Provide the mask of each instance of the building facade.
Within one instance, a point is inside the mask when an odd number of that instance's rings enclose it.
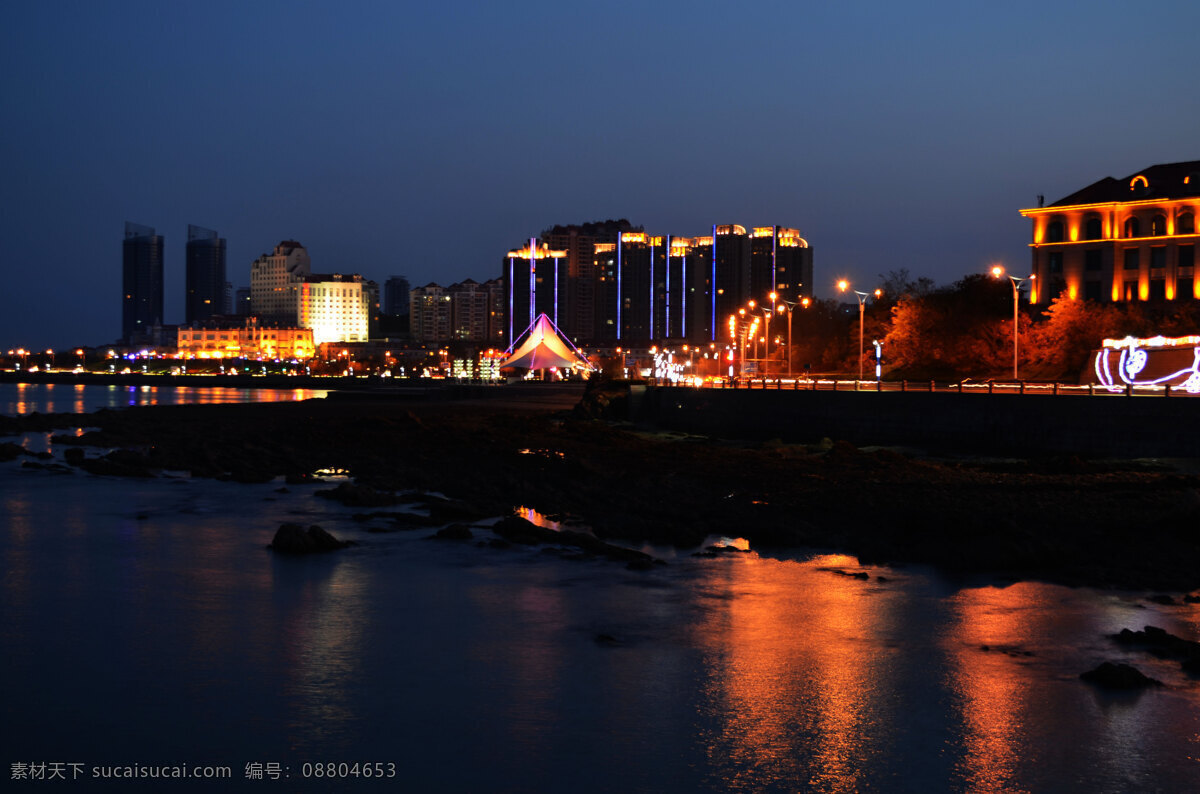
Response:
[[[299,242],[287,240],[275,246],[272,253],[262,255],[251,264],[251,312],[262,323],[281,323],[285,325],[296,324],[300,286],[311,273],[311,261],[307,251]]]
[[[251,264],[251,311],[261,326],[299,327],[311,329],[317,345],[329,342],[365,342],[369,338],[371,321],[378,307],[378,285],[357,274],[312,274],[309,254],[297,241],[282,241],[273,251],[258,258]]]
[[[545,312],[575,343],[606,347],[637,347],[669,342],[704,344],[722,339],[728,316],[753,298],[765,305],[774,291],[778,300],[795,301],[812,294],[812,250],[798,230],[779,226],[755,227],[752,234],[737,224],[713,225],[708,236],[690,237],[650,234],[624,220],[579,226],[555,227],[505,257],[502,274],[510,306],[509,344],[540,314]],[[584,260],[586,248],[591,252],[590,267]]]
[[[312,328],[260,327],[252,317],[241,326],[221,327],[221,323],[201,323],[178,329],[176,347],[180,357],[207,359],[236,358],[252,358],[258,360],[306,360],[312,358],[316,351]]]
[[[382,307],[382,313],[394,316],[408,316],[410,309],[410,300],[411,286],[409,280],[404,276],[391,276],[384,283],[384,297]]]
[[[431,282],[427,285],[413,289],[410,294],[410,335],[414,342],[430,344],[439,344],[450,339],[452,300],[446,288]]]
[[[1122,179],[1105,178],[1051,204],[1019,211],[1033,222],[1031,302],[1046,304],[1064,293],[1068,298],[1110,302],[1200,299],[1200,287],[1195,278],[1196,215],[1200,212],[1200,160],[1178,163],[1155,165]]]
[[[163,294],[164,240],[152,227],[126,222],[123,242],[122,297],[122,341],[127,344],[134,344],[149,339],[155,327],[163,324]]]
[[[229,314],[228,298],[229,286],[226,280],[226,240],[220,238],[216,231],[189,224],[185,263],[185,316],[187,325],[205,321],[214,316]]]

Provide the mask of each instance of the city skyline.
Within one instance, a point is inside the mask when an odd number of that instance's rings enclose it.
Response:
[[[1152,164],[1197,159],[1200,110],[1191,102],[1190,34],[1200,10],[1184,1],[1161,4],[1145,25],[1130,22],[1126,3],[1016,3],[984,10],[943,2],[907,6],[862,2],[827,9],[758,2],[731,12],[706,4],[519,4],[510,7],[306,8],[270,3],[174,8],[128,2],[61,12],[37,6],[15,8],[2,36],[5,127],[3,257],[12,287],[0,307],[0,344],[35,348],[112,342],[121,334],[121,227],[127,220],[153,227],[164,239],[164,322],[184,322],[186,227],[199,222],[227,239],[227,277],[235,288],[249,284],[250,262],[287,238],[303,243],[321,272],[357,272],[381,284],[391,275],[406,275],[412,285],[496,278],[505,252],[552,226],[624,217],[650,231],[699,236],[713,223],[772,223],[799,229],[816,250],[814,294],[833,298],[838,277],[869,285],[878,274],[902,268],[945,285],[999,261],[1015,273],[1030,268],[1029,223],[1017,211]]]

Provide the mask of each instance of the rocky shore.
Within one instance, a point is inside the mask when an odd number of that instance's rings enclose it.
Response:
[[[303,482],[319,471],[346,471],[361,498],[387,504],[394,493],[431,492],[443,493],[472,515],[509,515],[517,505],[588,524],[598,537],[697,547],[710,533],[748,538],[755,549],[819,548],[846,551],[869,563],[929,563],[948,573],[1043,579],[1069,584],[1141,589],[1181,598],[1200,587],[1200,475],[1144,462],[1058,458],[995,461],[937,460],[820,438],[809,444],[746,443],[661,433],[597,419],[594,402],[563,410],[514,406],[503,401],[405,401],[363,398],[289,403],[146,407],[79,415],[32,416],[0,420],[0,437],[32,430],[90,429],[82,434],[58,432],[53,445],[71,445],[68,464],[104,476],[154,476],[163,471],[186,471],[195,476],[261,483],[280,476]],[[0,439],[0,459],[24,455],[19,447]]]

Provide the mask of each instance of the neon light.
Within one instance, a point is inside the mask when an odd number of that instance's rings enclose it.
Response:
[[[537,251],[536,238],[530,238],[529,248],[531,255],[529,260],[530,264],[529,283],[530,292],[529,315],[531,325],[535,318],[536,290],[536,257],[531,253]]]
[[[649,250],[650,257],[649,264],[649,283],[650,292],[649,299],[650,303],[649,312],[649,318],[648,339],[654,339],[654,306],[655,302],[654,287],[654,253],[655,249],[652,241]]]
[[[1137,343],[1144,341],[1175,341],[1158,337],[1151,340],[1138,340],[1130,337],[1119,342],[1105,339],[1105,346],[1096,355],[1093,369],[1100,384],[1114,391],[1122,388],[1114,377],[1110,361],[1112,354],[1119,351],[1116,373],[1121,383],[1131,386],[1154,386],[1164,384],[1176,385],[1193,394],[1200,393],[1200,343],[1193,347],[1193,356],[1190,366],[1159,377],[1137,377],[1145,372],[1150,363],[1150,354],[1156,350],[1165,352],[1169,347],[1181,347],[1174,345],[1162,345],[1149,350],[1140,348]]]
[[[665,255],[666,272],[665,277],[665,298],[664,302],[665,320],[665,337],[670,339],[671,323],[671,281],[670,277],[671,269],[671,240],[669,234],[666,238]]]
[[[712,228],[712,252],[711,273],[710,292],[712,297],[711,304],[710,329],[710,341],[715,341],[716,337],[716,322],[715,324],[717,291],[716,286],[716,271],[717,253],[716,246],[717,226],[714,224]]]
[[[559,257],[554,257],[554,291],[553,314],[554,312],[553,322],[557,325],[558,321],[559,295]]]
[[[509,310],[508,314],[509,320],[509,335],[510,345],[513,340],[513,336],[514,328],[513,324],[515,307],[514,306],[514,298],[515,286],[514,282],[515,274],[514,258],[510,253],[509,262]]]
[[[622,270],[622,252],[623,246],[621,242],[621,236],[619,233],[618,238],[618,242],[616,246],[617,260],[617,329],[616,327],[618,341],[622,338],[621,332],[622,328],[622,296],[621,292]]]

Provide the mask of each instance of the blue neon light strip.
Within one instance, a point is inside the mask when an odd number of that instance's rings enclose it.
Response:
[[[717,292],[716,278],[717,246],[716,225],[712,225],[712,253],[710,290],[711,296],[710,331],[711,341],[716,341],[715,323]]]
[[[652,243],[649,248],[650,258],[649,264],[650,284],[650,296],[649,319],[648,338],[652,340],[654,335],[654,254],[655,250]]]
[[[535,318],[536,290],[536,238],[530,238],[529,247],[529,258],[530,266],[529,285],[530,291],[529,314],[529,321],[532,326]]]
[[[666,244],[665,253],[666,272],[665,277],[665,335],[666,339],[671,337],[671,281],[670,276],[671,270],[670,265],[671,239],[669,234],[665,239]]]
[[[622,276],[621,272],[622,268],[622,258],[623,234],[618,231],[617,254],[617,271],[616,275],[617,279],[617,339],[621,340],[622,304],[622,297],[621,286]]]

